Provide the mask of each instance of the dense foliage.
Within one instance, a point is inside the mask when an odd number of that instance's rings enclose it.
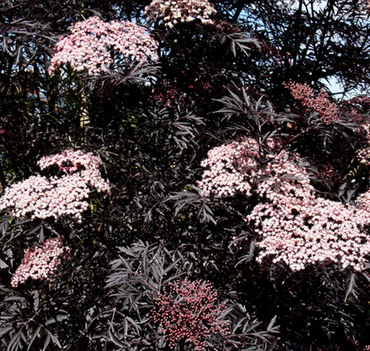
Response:
[[[269,0],[213,1],[201,0],[143,1],[61,1],[5,0],[0,5],[0,188],[0,351],[71,350],[75,351],[146,350],[365,350],[370,348],[370,260],[370,201],[369,178],[370,156],[370,98],[366,95],[370,82],[370,11],[366,1]]]

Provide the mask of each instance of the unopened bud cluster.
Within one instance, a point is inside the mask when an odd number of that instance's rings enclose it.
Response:
[[[68,259],[70,250],[68,247],[63,247],[62,238],[58,236],[58,238],[46,240],[42,246],[36,246],[25,250],[24,256],[19,267],[17,269],[11,280],[11,284],[14,288],[30,279],[37,280],[50,280],[57,270],[63,259]]]
[[[179,23],[190,22],[197,20],[204,24],[213,24],[214,22],[211,18],[216,12],[212,4],[205,0],[181,0],[171,1],[153,0],[145,9],[145,13],[149,22],[162,22],[165,27],[172,28]]]
[[[87,200],[92,189],[101,192],[109,193],[110,189],[109,183],[102,178],[99,169],[101,162],[100,158],[90,153],[83,153],[82,151],[66,150],[60,154],[44,157],[38,161],[39,168],[44,169],[52,165],[57,165],[64,174],[60,177],[53,177],[49,178],[39,175],[33,176],[6,189],[1,199],[0,210],[9,209],[14,217],[21,218],[29,215],[32,219],[36,218],[45,219],[49,217],[58,218],[65,215],[72,216],[81,221],[83,212],[88,209],[89,205]]]
[[[338,121],[338,109],[337,105],[329,100],[327,93],[325,93],[322,89],[317,96],[314,96],[314,90],[306,84],[303,84],[295,82],[291,82],[284,85],[290,90],[293,97],[297,100],[301,102],[301,104],[311,112],[317,112],[321,117],[322,121],[326,124],[332,123]]]
[[[52,57],[49,73],[53,74],[55,68],[68,64],[78,72],[87,72],[88,75],[93,76],[99,75],[103,73],[108,73],[117,66],[133,63],[147,62],[148,60],[157,61],[158,57],[157,53],[158,45],[156,41],[147,33],[145,28],[137,25],[131,22],[121,22],[117,21],[108,23],[101,20],[95,15],[87,20],[74,24],[71,29],[71,34],[65,37],[61,37],[55,48],[57,51]]]
[[[155,302],[156,308],[152,314],[152,319],[159,324],[170,348],[174,349],[178,343],[183,341],[193,346],[192,350],[199,351],[207,350],[207,340],[212,336],[223,337],[229,335],[228,321],[222,318],[222,316],[226,309],[225,304],[216,304],[217,298],[217,294],[211,284],[204,281],[198,280],[192,282],[186,279],[183,281],[177,281],[169,286],[169,291],[159,295]]]

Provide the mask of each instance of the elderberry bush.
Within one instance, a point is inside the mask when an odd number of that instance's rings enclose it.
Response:
[[[370,110],[369,87],[369,5],[367,1],[268,0],[250,1],[185,0],[165,1],[33,1],[5,0],[0,5],[0,225],[0,351],[16,351],[215,350],[277,351],[366,350],[370,348],[369,287],[370,278],[369,211]]]

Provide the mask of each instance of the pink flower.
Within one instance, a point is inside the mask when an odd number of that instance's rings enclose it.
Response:
[[[82,213],[88,209],[89,204],[86,200],[89,196],[91,188],[95,188],[98,192],[104,192],[109,193],[110,189],[109,183],[102,178],[98,168],[101,163],[100,158],[90,153],[83,153],[82,151],[66,150],[60,154],[44,157],[37,162],[42,170],[52,165],[57,165],[65,174],[60,177],[47,178],[42,176],[33,176],[6,189],[1,199],[0,210],[10,209],[13,216],[20,218],[30,215],[32,219],[36,218],[45,219],[51,217],[58,218],[65,215],[74,216],[78,221],[82,221]]]
[[[182,0],[172,1],[154,0],[145,8],[145,12],[148,21],[156,21],[154,22],[162,21],[166,27],[171,28],[180,23],[189,22],[196,20],[200,20],[204,24],[213,24],[214,22],[211,18],[216,12],[212,4],[205,0]]]
[[[265,141],[264,151],[253,138],[249,137],[240,141],[217,147],[209,151],[208,156],[201,165],[210,169],[204,171],[202,180],[197,183],[204,196],[215,195],[221,197],[239,194],[247,196],[257,195],[259,202],[246,217],[246,221],[259,237],[256,245],[259,249],[256,262],[262,263],[269,259],[273,263],[284,263],[296,272],[309,266],[331,261],[340,265],[343,270],[349,267],[357,271],[364,270],[370,250],[367,228],[370,224],[370,190],[358,197],[356,204],[347,204],[318,197],[311,183],[307,170],[302,166],[303,160],[296,154],[291,154],[284,150],[275,153],[279,149],[272,139]]]
[[[201,181],[197,182],[198,187],[200,188],[204,196],[208,196],[212,194],[220,197],[229,196],[233,196],[237,193],[243,193],[249,197],[251,194],[251,184],[256,176],[257,166],[257,159],[259,155],[259,147],[257,142],[252,138],[246,138],[239,142],[235,142],[214,148],[208,152],[208,158],[202,161],[201,166],[210,168],[204,172]]]
[[[94,76],[110,72],[111,67],[124,66],[133,63],[147,62],[148,60],[157,61],[158,57],[157,52],[158,44],[150,35],[146,33],[146,29],[131,22],[113,22],[107,23],[100,20],[96,15],[86,20],[73,25],[71,29],[71,34],[60,39],[56,46],[57,51],[52,57],[48,73],[53,74],[55,67],[59,67],[68,63],[78,72],[85,71],[89,75]]]
[[[68,258],[70,250],[68,247],[63,247],[62,242],[62,237],[58,237],[58,238],[46,240],[42,246],[36,246],[26,250],[20,266],[17,269],[11,280],[11,286],[16,287],[20,284],[24,283],[27,279],[32,278],[30,279],[50,280],[55,273],[62,260]]]
[[[344,269],[350,267],[357,271],[364,270],[370,250],[370,244],[367,239],[368,235],[366,229],[370,223],[370,215],[367,204],[370,195],[365,194],[359,198],[357,204],[347,205],[334,201],[317,197],[306,170],[302,167],[289,161],[288,154],[281,153],[265,169],[266,176],[258,184],[257,192],[263,201],[256,205],[246,219],[248,223],[254,226],[255,232],[260,236],[257,245],[260,250],[256,260],[261,263],[267,258],[271,258],[273,263],[281,262],[287,264],[293,271],[304,270],[308,265],[319,264],[329,261],[337,263]],[[300,157],[295,155],[298,162]]]

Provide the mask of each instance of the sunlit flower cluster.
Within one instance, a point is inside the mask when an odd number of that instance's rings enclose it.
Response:
[[[262,203],[256,206],[248,217],[248,221],[254,223],[257,232],[260,236],[260,240],[257,245],[261,250],[257,258],[260,263],[267,257],[272,258],[272,263],[283,262],[296,271],[305,269],[310,264],[319,264],[327,261],[339,263],[343,269],[350,266],[357,271],[364,269],[365,258],[370,252],[370,244],[367,239],[367,234],[363,229],[365,225],[369,225],[369,212],[364,217],[364,211],[358,212],[354,206],[346,206],[341,203],[321,198],[317,198],[313,201],[302,200],[289,202],[287,197],[287,202],[278,204]]]
[[[146,29],[131,22],[121,22],[117,21],[108,23],[101,20],[95,15],[86,20],[73,25],[71,29],[71,34],[65,37],[61,37],[55,48],[57,51],[52,57],[49,71],[52,75],[56,67],[68,64],[78,72],[87,72],[87,74],[92,76],[99,75],[103,73],[109,73],[113,68],[126,65],[135,62],[157,61],[158,57],[157,52],[158,44],[146,31]]]
[[[63,259],[68,259],[70,250],[68,247],[63,247],[62,238],[59,237],[54,239],[47,239],[42,246],[36,246],[25,250],[24,256],[19,267],[18,267],[11,280],[11,286],[16,287],[29,279],[38,280],[36,279],[45,280],[50,280],[57,270]]]
[[[259,147],[257,142],[252,138],[246,138],[240,142],[234,142],[211,149],[208,153],[208,158],[202,161],[201,166],[209,169],[204,171],[202,178],[197,184],[201,191],[202,195],[207,196],[212,194],[220,197],[229,196],[233,196],[237,193],[243,193],[249,197],[251,194],[251,183],[255,177],[257,170],[257,158],[259,154]]]
[[[154,0],[145,9],[145,13],[149,22],[153,21],[157,22],[161,21],[166,27],[171,28],[180,23],[189,22],[196,20],[200,20],[204,24],[213,24],[214,22],[211,18],[216,12],[212,4],[205,0],[176,0],[172,1]]]
[[[367,146],[357,151],[357,158],[360,162],[364,162],[366,165],[370,165],[370,146]],[[367,141],[368,145],[370,144],[370,123],[367,119],[362,121],[361,126],[361,131],[364,135]]]
[[[93,187],[97,192],[109,192],[110,188],[109,183],[102,178],[98,168],[101,163],[100,158],[90,153],[84,153],[81,151],[66,150],[60,154],[44,157],[37,162],[42,170],[52,165],[57,165],[65,174],[60,177],[53,177],[49,178],[39,175],[33,176],[6,189],[4,194],[1,199],[0,210],[10,209],[13,216],[20,218],[30,215],[32,219],[36,218],[45,219],[49,217],[57,218],[66,215],[72,216],[81,221],[83,212],[87,210],[89,206],[87,199]]]
[[[160,325],[163,334],[171,349],[174,349],[178,343],[183,341],[193,346],[192,350],[199,351],[207,350],[207,340],[212,336],[216,336],[223,337],[229,334],[228,321],[222,318],[226,308],[225,304],[216,304],[217,298],[217,294],[211,284],[200,280],[192,282],[186,279],[183,281],[178,281],[170,285],[169,291],[159,295],[155,302],[156,308],[152,313],[151,318]]]
[[[251,214],[247,216],[248,223],[253,224],[260,239],[257,245],[260,250],[256,261],[261,262],[267,257],[272,258],[273,263],[282,262],[286,264],[294,271],[302,270],[311,264],[318,264],[329,261],[340,264],[343,269],[350,267],[358,271],[362,270],[366,261],[366,257],[370,252],[370,242],[368,242],[365,227],[370,224],[370,214],[366,206],[362,205],[369,195],[364,195],[357,205],[347,205],[334,201],[317,197],[306,170],[302,167],[291,162],[283,152],[264,170],[267,178],[258,184],[257,192],[264,200],[254,207]]]
[[[257,261],[261,263],[269,258],[274,263],[283,262],[295,271],[303,270],[309,265],[331,262],[339,264],[343,269],[350,267],[357,271],[364,269],[366,258],[370,253],[370,243],[366,229],[370,224],[370,191],[360,196],[355,204],[346,204],[318,197],[310,181],[310,177],[299,155],[290,153],[284,150],[279,152],[273,140],[266,142],[263,150],[258,146],[257,141],[249,137],[240,142],[235,142],[212,149],[208,154],[208,158],[202,162],[202,166],[210,168],[203,173],[203,179],[197,183],[204,196],[214,195],[219,196],[233,196],[238,193],[248,196],[255,195],[260,201],[246,218],[246,222],[253,227],[259,239],[257,245],[258,249]]]
[[[262,167],[257,171],[260,179],[256,185],[257,185],[256,191],[260,197],[274,204],[278,204],[288,198],[292,199],[292,201],[306,199],[314,199],[314,189],[310,183],[309,176],[305,168],[301,165],[302,161],[297,154],[290,155],[287,151],[283,150],[277,155],[271,154],[265,155],[269,160],[262,169]]]
[[[320,115],[323,122],[327,124],[339,121],[338,120],[338,108],[336,104],[330,101],[327,94],[321,89],[319,93],[315,98],[313,89],[306,84],[303,84],[295,82],[291,82],[285,85],[291,92],[291,93],[296,100],[299,100],[304,107],[311,111],[316,112]]]

